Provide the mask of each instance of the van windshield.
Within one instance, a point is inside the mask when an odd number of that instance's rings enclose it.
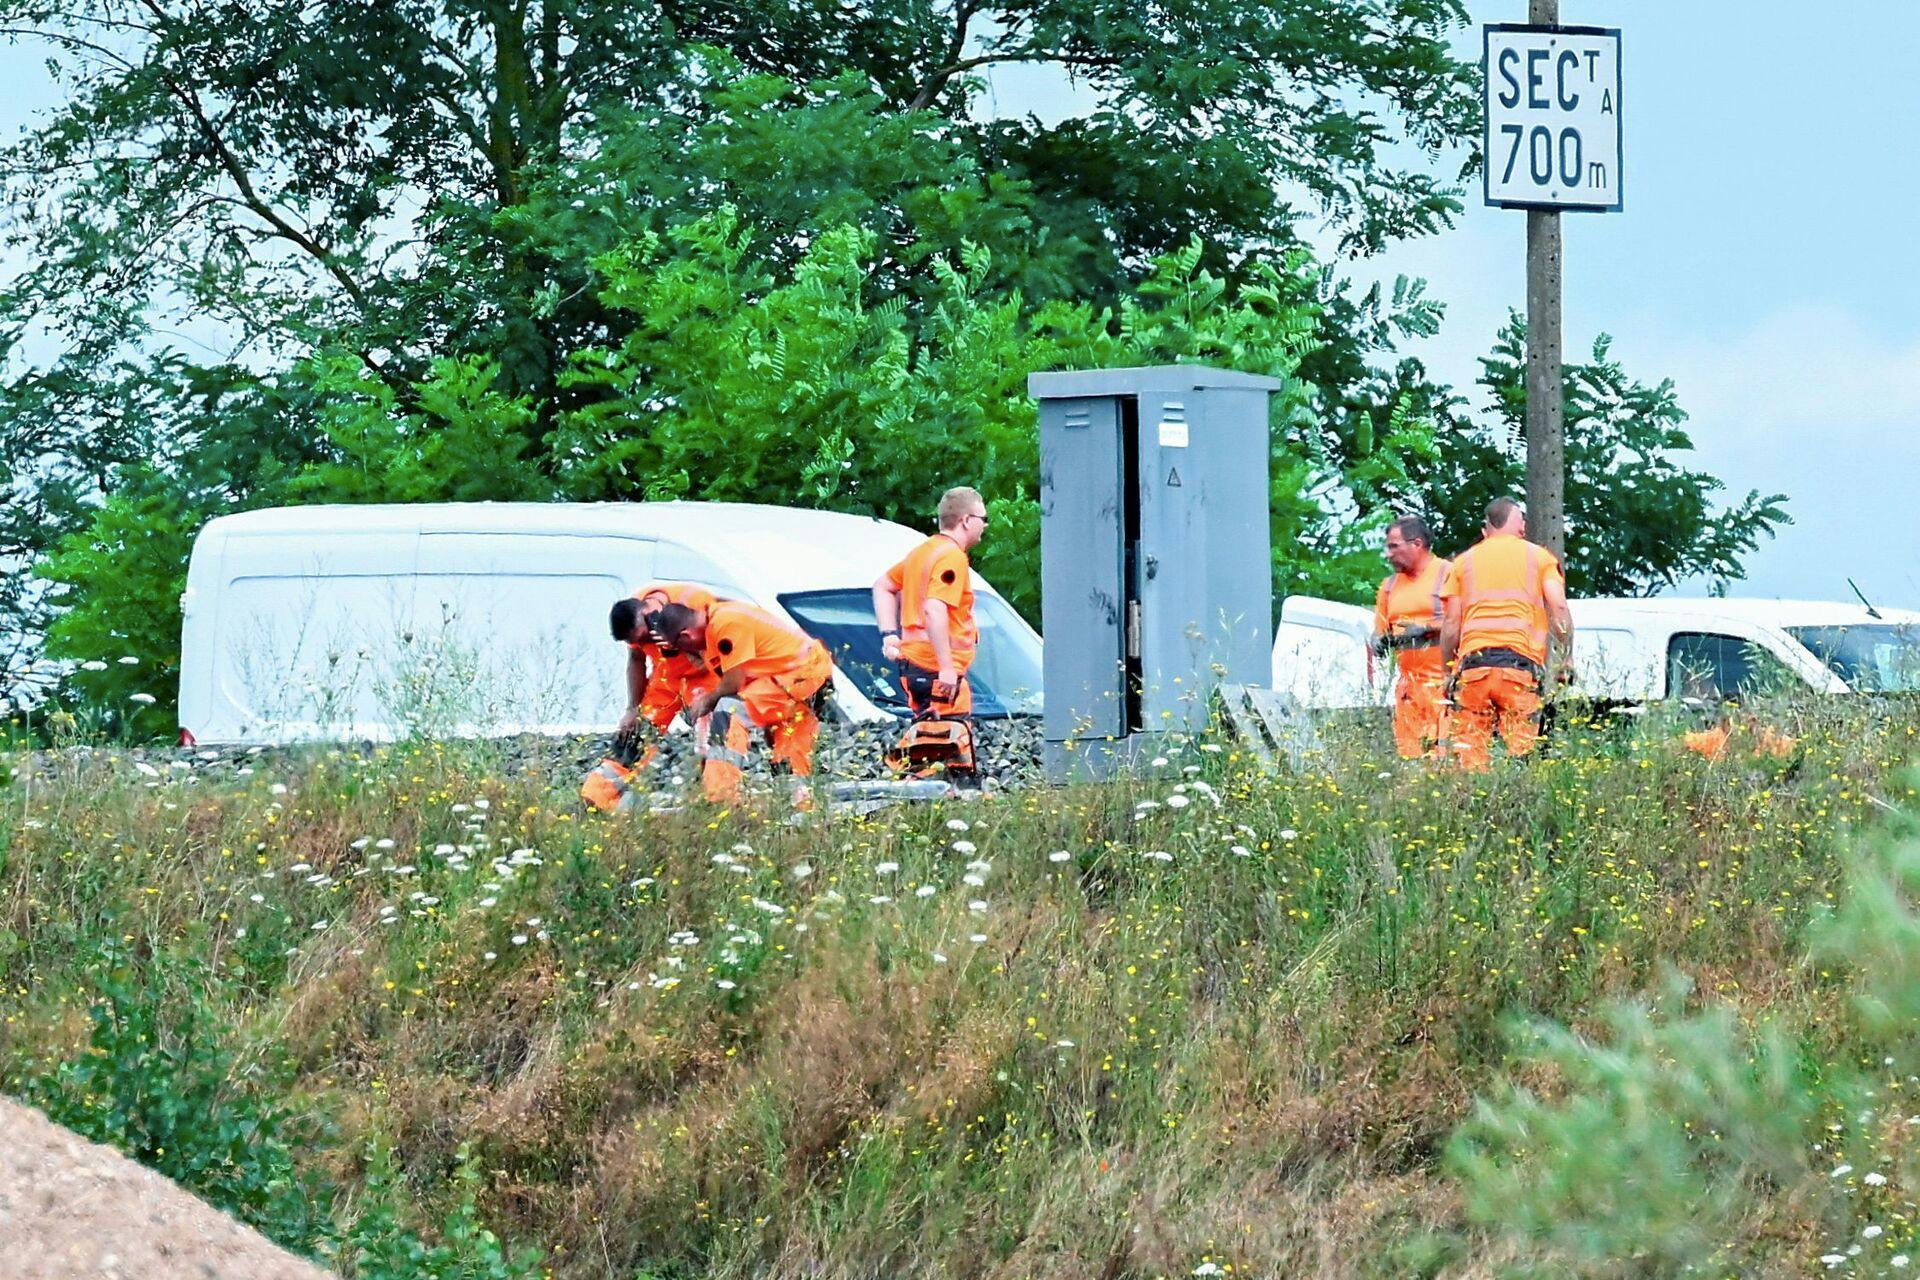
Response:
[[[778,600],[806,631],[826,644],[836,662],[868,699],[881,708],[906,716],[907,707],[894,665],[883,656],[869,589],[845,589],[781,595]],[[974,613],[979,630],[979,646],[971,673],[976,717],[1036,716],[1042,712],[1042,672],[1040,643],[1019,623],[1011,608],[998,598],[981,592],[976,596]]]
[[[1920,628],[1905,624],[1880,623],[1842,626],[1789,628],[1789,633],[1858,693],[1920,693]]]

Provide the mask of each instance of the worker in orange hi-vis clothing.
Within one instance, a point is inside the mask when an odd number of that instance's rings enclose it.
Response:
[[[1394,654],[1398,675],[1394,698],[1393,730],[1398,754],[1409,759],[1435,753],[1444,737],[1446,667],[1439,652],[1442,617],[1440,589],[1450,563],[1431,553],[1431,531],[1423,519],[1413,516],[1396,519],[1387,526],[1384,552],[1394,572],[1384,579],[1377,594],[1373,638],[1376,654]]]
[[[980,494],[971,488],[956,487],[943,494],[937,510],[939,529],[879,578],[871,591],[884,654],[902,665],[902,684],[914,716],[965,717],[973,710],[972,688],[966,676],[976,653],[978,633],[973,614],[974,597],[968,552],[981,541],[989,520]]]
[[[1551,552],[1525,540],[1525,514],[1519,502],[1503,496],[1488,505],[1482,541],[1455,558],[1442,584],[1442,656],[1452,670],[1451,746],[1463,768],[1487,769],[1494,736],[1502,737],[1511,756],[1526,756],[1537,743],[1543,696],[1550,685],[1553,644],[1563,656],[1571,653],[1573,631],[1560,564]],[[1572,679],[1571,663],[1562,661],[1556,679]]]
[[[718,682],[691,699],[688,716],[699,719],[732,703],[756,726],[764,729],[774,762],[788,767],[797,782],[793,794],[795,808],[811,808],[812,792],[805,780],[811,777],[820,721],[813,704],[832,676],[833,664],[824,645],[755,606],[722,600],[701,611],[676,603],[660,611],[655,628],[674,648],[701,655]]]
[[[678,651],[652,629],[662,609],[673,603],[704,611],[718,598],[704,587],[683,583],[655,583],[614,604],[609,618],[614,639],[628,644],[628,706],[614,735],[617,743],[629,742],[643,719],[663,733],[696,696],[714,686],[718,679],[697,655]],[[703,788],[709,799],[738,793],[740,773],[738,765],[724,758],[709,758],[703,762]],[[656,752],[649,746],[637,766],[643,769]],[[697,719],[689,714],[689,725]]]

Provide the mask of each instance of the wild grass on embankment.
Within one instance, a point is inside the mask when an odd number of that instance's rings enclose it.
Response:
[[[1908,1053],[1896,1013],[1875,1021],[1857,999],[1910,960],[1894,842],[1848,872],[1853,836],[1917,794],[1903,775],[1920,715],[1899,706],[1799,712],[1797,756],[1704,762],[1661,733],[1566,741],[1554,756],[1476,777],[1405,766],[1358,747],[1310,774],[1265,778],[1228,744],[1171,748],[1165,777],[789,826],[751,813],[604,821],[537,777],[499,776],[485,752],[428,746],[257,762],[251,776],[140,771],[109,753],[73,757],[0,791],[0,1046],[7,1088],[139,1153],[354,1275],[539,1275],[486,1244],[482,1221],[560,1277],[1676,1274],[1891,1274],[1913,1230],[1905,1116],[1892,1116]],[[427,1261],[383,1261],[381,1239],[405,1226],[441,1249]],[[1845,927],[1819,923],[1839,901],[1884,901]]]

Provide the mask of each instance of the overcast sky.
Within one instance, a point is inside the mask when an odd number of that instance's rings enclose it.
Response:
[[[1861,0],[1824,8],[1773,0],[1566,0],[1562,20],[1622,27],[1627,208],[1621,213],[1566,215],[1566,348],[1577,359],[1601,330],[1615,335],[1616,353],[1639,378],[1673,377],[1705,467],[1739,491],[1785,492],[1796,523],[1753,558],[1738,594],[1846,599],[1849,575],[1879,602],[1920,606],[1920,320],[1919,169],[1912,158],[1920,131],[1920,5],[1910,0]],[[1506,311],[1524,302],[1524,214],[1478,207],[1474,192],[1459,229],[1355,266],[1357,275],[1423,275],[1450,310],[1444,331],[1417,350],[1442,377],[1468,386]],[[1076,114],[1086,102],[1063,79],[1021,68],[996,72],[991,102],[1002,113]],[[0,45],[0,126],[8,134],[52,100],[37,50]],[[1476,21],[1524,21],[1524,0],[1471,4]],[[1461,50],[1478,58],[1479,35],[1461,32]]]

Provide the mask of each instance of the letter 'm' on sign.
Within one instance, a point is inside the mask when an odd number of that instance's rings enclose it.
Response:
[[[1622,94],[1620,32],[1616,29],[1495,24],[1483,28],[1485,199],[1488,204],[1505,207],[1614,211],[1622,207]]]

